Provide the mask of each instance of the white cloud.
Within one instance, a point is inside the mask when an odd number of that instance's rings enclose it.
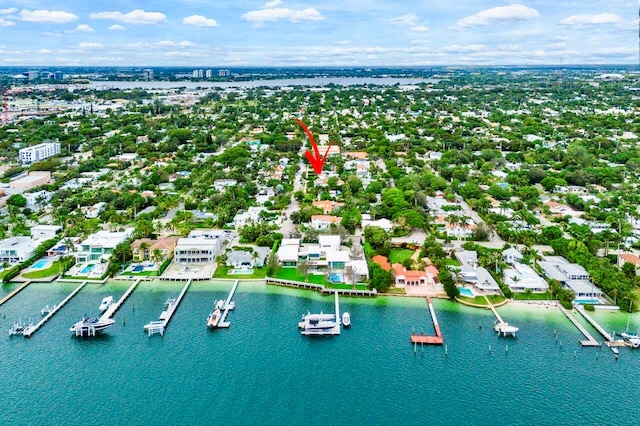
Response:
[[[52,54],[53,52],[52,50],[46,49],[41,49],[37,52],[43,54]]]
[[[49,23],[61,24],[68,23],[78,20],[78,16],[72,13],[61,11],[53,11],[41,9],[39,10],[30,10],[22,9],[19,14],[21,19],[28,22]]]
[[[89,50],[90,49],[100,49],[104,47],[103,44],[94,42],[81,42],[80,44],[79,42],[78,48],[83,49]]]
[[[520,4],[512,4],[507,6],[496,7],[484,10],[474,15],[468,16],[457,21],[457,25],[460,27],[469,27],[487,25],[496,22],[520,21],[534,18],[539,16],[539,12],[536,10]]]
[[[304,21],[319,21],[325,19],[316,8],[308,8],[301,10],[296,10],[288,8],[268,8],[259,10],[251,11],[242,15],[242,18],[258,25],[262,24],[266,22],[284,20],[294,23]]]
[[[283,2],[280,0],[274,0],[270,1],[267,1],[264,6],[264,8],[273,8],[281,4]]]
[[[18,10],[17,8],[13,7],[12,8],[2,9],[0,9],[0,14],[3,15],[16,13]]]
[[[127,29],[123,26],[118,24],[114,24],[110,26],[109,25],[108,29],[114,31],[122,31]]]
[[[210,18],[206,18],[205,16],[195,14],[184,18],[183,19],[183,24],[196,26],[201,27],[215,27],[219,26],[218,22],[214,19]]]
[[[444,46],[443,51],[447,52],[456,53],[463,53],[480,52],[488,50],[487,46],[481,44],[477,44],[459,45],[456,44],[452,45]]]
[[[89,14],[91,19],[100,19],[115,20],[122,23],[133,24],[158,24],[166,21],[166,15],[160,12],[148,12],[138,9],[125,14],[118,11],[108,11],[93,13]]]
[[[16,25],[14,21],[7,20],[0,18],[0,27],[8,27]]]
[[[94,29],[88,25],[86,24],[80,24],[76,27],[76,31],[85,32],[94,32]]]
[[[184,40],[178,43],[171,41],[167,40],[163,40],[156,43],[157,46],[164,47],[191,47],[196,45],[192,42],[187,40]]]
[[[600,14],[585,14],[573,15],[564,19],[559,23],[562,25],[569,25],[573,26],[590,25],[617,24],[623,23],[623,19],[619,15],[611,13],[602,13]]]
[[[408,28],[412,31],[419,32],[425,32],[429,29],[426,21],[421,22],[419,16],[413,13],[409,13],[401,16],[389,19],[388,22],[395,26],[406,28]]]

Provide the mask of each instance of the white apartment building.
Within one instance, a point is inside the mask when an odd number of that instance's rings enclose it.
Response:
[[[18,237],[13,237],[0,241],[0,263],[8,262],[8,263],[13,264],[23,262],[32,255],[36,247],[34,240],[30,237],[22,236],[16,236]]]
[[[19,150],[19,158],[22,163],[31,163],[44,160],[45,159],[53,156],[61,152],[61,147],[60,143],[54,142],[48,142],[24,148]]]

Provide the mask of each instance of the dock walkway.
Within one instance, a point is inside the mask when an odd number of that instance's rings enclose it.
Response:
[[[510,325],[504,321],[486,295],[483,295],[487,303],[489,308],[493,312],[498,322],[494,325],[494,329],[499,335],[501,334],[504,336],[510,335],[514,337],[516,336],[516,332],[519,330],[517,327]]]
[[[563,312],[568,319],[573,323],[584,336],[588,340],[579,340],[580,344],[584,347],[597,347],[601,346],[599,342],[597,342],[593,336],[560,304],[558,304],[559,309]]]
[[[40,321],[35,325],[27,328],[23,333],[24,337],[30,337],[48,321],[52,317],[69,301],[88,283],[88,281],[84,281],[71,293],[60,303]]]
[[[0,301],[0,306],[1,306],[8,301],[25,288],[32,282],[30,281],[26,281],[3,298]]]
[[[156,321],[152,321],[143,327],[148,333],[149,337],[157,333],[163,335],[165,330],[178,307],[180,303],[187,291],[193,279],[188,279],[182,290],[179,295],[174,304],[170,305],[168,309],[161,314],[160,319]]]
[[[236,291],[238,286],[239,280],[235,280],[234,284],[223,306],[223,312],[217,327],[220,328],[230,328],[230,322],[225,321],[229,312],[235,308],[235,302],[232,302],[232,299]]]
[[[436,335],[434,336],[411,333],[411,343],[416,344],[418,343],[423,344],[443,345],[443,339],[435,311],[432,304],[431,299],[427,297],[428,306],[434,327]]]
[[[594,327],[609,343],[613,343],[615,339],[606,331],[592,318],[586,313],[583,306],[576,304],[575,309]]]
[[[133,283],[121,297],[118,301],[110,305],[109,307],[100,318],[102,320],[111,318],[121,306],[124,302],[131,294],[140,282],[142,280],[138,277]]]

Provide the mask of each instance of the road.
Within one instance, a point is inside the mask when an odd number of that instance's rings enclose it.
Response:
[[[298,191],[304,191],[304,185],[301,177],[306,173],[307,169],[306,165],[301,160],[298,165],[300,169],[294,178],[293,184],[294,188],[290,203],[284,211],[285,218],[281,227],[281,231],[285,238],[289,237],[296,229],[294,224],[290,218],[291,218],[292,213],[298,211],[300,206],[298,201],[294,198],[294,194]]]
[[[462,197],[456,194],[455,196],[456,200],[462,208],[465,214],[473,220],[477,225],[485,222],[480,218],[480,217],[465,201]],[[500,248],[504,247],[505,243],[496,232],[492,231],[489,236],[489,242],[478,242],[478,244],[486,247],[493,248]]]

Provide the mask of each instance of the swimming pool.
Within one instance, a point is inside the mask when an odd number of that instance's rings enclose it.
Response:
[[[596,299],[574,299],[573,302],[575,304],[602,304],[602,302],[600,300]]]
[[[86,266],[80,271],[80,274],[83,275],[90,273],[95,267],[95,264],[91,264]]]
[[[139,272],[144,270],[144,266],[140,265],[136,265],[138,266],[134,266],[132,270],[134,272]]]
[[[250,268],[248,269],[236,269],[228,270],[228,275],[248,275],[253,274],[254,270]]]
[[[39,260],[30,267],[30,269],[44,269],[49,267],[51,262],[49,262],[51,261],[46,259],[43,259]]]
[[[465,297],[474,298],[475,296],[471,289],[466,288],[462,287],[458,287],[458,289],[460,293],[460,295]]]
[[[343,282],[342,276],[336,273],[330,273],[328,277],[328,281],[332,283],[339,283]]]

